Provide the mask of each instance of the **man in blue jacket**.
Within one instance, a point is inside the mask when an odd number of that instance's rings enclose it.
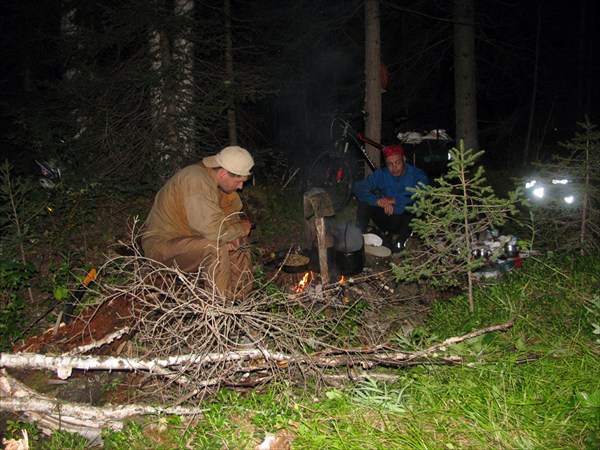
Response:
[[[403,148],[399,145],[389,145],[382,149],[386,167],[377,170],[355,185],[353,192],[358,200],[357,225],[363,233],[367,232],[368,225],[371,219],[379,229],[386,246],[391,246],[393,251],[399,251],[403,249],[411,232],[409,224],[413,215],[404,209],[411,203],[412,193],[406,190],[407,187],[415,188],[418,183],[429,184],[428,178],[422,170],[407,163]]]

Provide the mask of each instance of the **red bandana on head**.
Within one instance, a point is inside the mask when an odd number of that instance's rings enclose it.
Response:
[[[402,146],[398,145],[389,145],[383,147],[382,151],[386,159],[394,155],[397,155],[404,156],[404,151]]]

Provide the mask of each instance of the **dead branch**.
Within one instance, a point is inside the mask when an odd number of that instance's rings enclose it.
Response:
[[[290,183],[300,170],[300,167],[298,167],[292,172],[281,188],[281,191],[284,191],[288,184]]]
[[[70,377],[73,369],[82,370],[131,371],[144,371],[158,375],[172,377],[182,375],[168,370],[166,368],[188,368],[192,366],[220,362],[253,361],[269,361],[278,363],[278,368],[285,368],[292,362],[299,364],[311,364],[321,367],[335,367],[359,365],[366,368],[378,365],[392,366],[415,365],[415,353],[397,352],[392,351],[373,353],[369,350],[353,349],[334,353],[292,356],[279,353],[272,353],[264,349],[254,349],[246,351],[230,352],[226,354],[212,354],[207,356],[191,355],[183,355],[151,360],[144,360],[133,358],[105,356],[50,356],[30,353],[10,354],[4,353],[0,354],[0,367],[19,369],[43,369],[55,371],[60,379],[66,379]],[[258,367],[254,364],[248,366],[238,365],[236,371],[241,372],[249,372],[269,368],[265,366]],[[424,353],[419,357],[426,358],[418,364],[427,364],[434,358],[441,357],[436,353]],[[448,363],[459,363],[463,360],[459,356],[449,355],[441,358]],[[410,360],[410,364],[401,364]]]
[[[365,371],[377,366],[406,367],[421,364],[463,364],[460,356],[441,354],[447,346],[491,332],[506,330],[514,324],[512,320],[504,324],[492,326],[460,336],[452,337],[421,351],[405,352],[381,346],[371,346],[346,349],[329,349],[311,354],[286,354],[282,352],[271,352],[264,348],[198,355],[191,354],[150,359],[97,356],[74,356],[70,355],[52,356],[26,353],[14,354],[0,354],[0,367],[48,369],[55,370],[60,378],[69,377],[73,369],[90,370],[117,370],[146,371],[155,375],[177,379],[181,383],[192,387],[191,391],[178,398],[174,405],[186,401],[200,393],[200,389],[213,385],[252,386],[272,380],[275,368],[280,371],[289,369],[292,364],[326,368],[343,367],[347,369],[345,374],[328,373],[320,375],[326,380],[333,381],[345,379],[352,381],[368,377],[380,379],[377,373],[367,375]],[[81,434],[90,440],[99,440],[103,428],[120,429],[125,419],[134,415],[147,414],[195,414],[201,410],[181,407],[159,408],[141,405],[107,406],[101,408],[58,401],[39,394],[10,377],[3,368],[0,372],[0,391],[3,395],[1,408],[14,411],[25,411],[29,420],[39,421],[38,426],[46,432],[61,429]],[[192,384],[190,374],[198,373],[196,367],[226,363],[235,364],[224,374],[211,378],[204,378]],[[243,373],[239,379],[232,378],[235,373]],[[254,377],[248,377],[252,371],[259,374]]]
[[[444,351],[447,346],[477,337],[481,335],[497,331],[504,331],[513,326],[514,322],[514,318],[503,324],[488,327],[469,333],[459,336],[449,338],[438,344],[436,344],[422,351],[415,353],[415,358],[426,356],[435,352],[438,350]]]
[[[89,344],[80,346],[75,348],[68,352],[68,355],[75,355],[85,353],[91,350],[102,347],[103,345],[108,344],[116,340],[129,333],[131,328],[125,327],[107,335],[101,339],[94,341]]]
[[[430,348],[417,352],[405,352],[382,342],[383,332],[373,338],[373,347],[340,348],[339,327],[347,327],[348,320],[354,321],[358,327],[364,326],[364,318],[352,314],[355,302],[344,296],[344,291],[352,292],[363,298],[372,298],[364,287],[376,292],[380,304],[388,304],[389,292],[384,287],[390,275],[375,274],[353,277],[343,283],[320,284],[301,294],[272,294],[269,290],[270,282],[261,284],[244,300],[232,305],[211,288],[210,272],[185,273],[174,267],[165,266],[142,256],[132,233],[130,257],[120,255],[108,260],[99,272],[110,272],[113,279],[123,280],[121,284],[95,285],[96,295],[108,309],[116,298],[126,299],[131,308],[127,325],[136,339],[130,357],[79,355],[74,353],[90,351],[126,332],[119,331],[104,337],[94,335],[95,341],[64,355],[54,356],[22,353],[0,355],[0,367],[47,369],[55,371],[62,380],[68,378],[74,370],[106,370],[133,371],[144,376],[136,391],[164,403],[205,395],[209,387],[224,385],[246,385],[250,382],[281,379],[304,382],[309,379],[319,385],[323,381],[326,369],[345,367],[372,368],[378,366],[397,367],[430,363],[459,364],[463,361],[456,356],[442,354],[444,346],[490,331],[505,329],[505,325],[450,339]],[[92,333],[86,335],[82,342],[89,342]],[[323,314],[327,307],[332,314]],[[247,286],[238,286],[240,292]],[[249,382],[248,374],[255,378]],[[86,330],[95,328],[91,324]]]

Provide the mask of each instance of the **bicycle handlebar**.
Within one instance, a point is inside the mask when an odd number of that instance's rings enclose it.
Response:
[[[333,118],[336,119],[340,119],[345,120],[352,121],[359,118],[363,118],[368,116],[367,112],[363,110],[362,110],[358,112],[349,112],[343,113],[337,112],[335,113]]]
[[[353,127],[350,123],[353,119],[360,117],[365,117],[369,114],[363,110],[359,112],[349,113],[336,113],[333,118],[332,126],[337,121],[343,123],[344,132],[344,136],[346,136],[349,130],[357,139],[363,142],[381,150],[384,146],[384,145],[369,138],[365,136],[360,132]],[[372,167],[372,164],[369,160],[369,163]]]

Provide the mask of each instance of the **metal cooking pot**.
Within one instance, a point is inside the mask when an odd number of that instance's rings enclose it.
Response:
[[[365,255],[364,244],[359,250],[351,251],[334,250],[334,256],[335,264],[340,273],[340,275],[347,276],[357,275],[363,271],[365,262]]]
[[[349,223],[345,223],[344,227],[339,229],[334,248],[334,263],[340,275],[349,276],[358,274],[363,271],[365,260],[364,238],[359,228]]]

